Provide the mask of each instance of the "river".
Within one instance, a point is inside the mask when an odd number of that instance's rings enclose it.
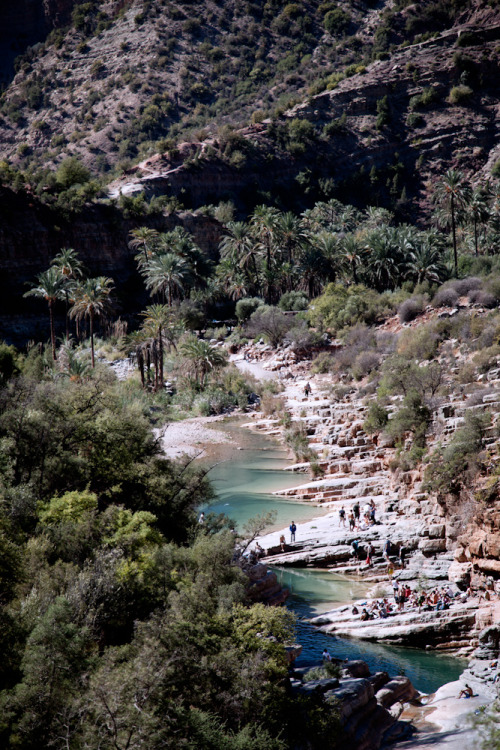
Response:
[[[440,685],[457,679],[468,663],[462,659],[423,651],[365,642],[360,640],[338,638],[323,634],[307,622],[308,618],[342,603],[363,597],[366,589],[364,585],[324,570],[274,568],[284,587],[292,591],[287,604],[297,615],[297,641],[303,645],[302,655],[296,661],[297,666],[317,664],[326,645],[332,655],[341,658],[362,659],[368,663],[372,672],[384,670],[393,675],[406,674],[420,692],[433,693]],[[230,421],[221,424],[219,428],[232,435],[233,441],[230,446],[218,447],[210,459],[219,461],[209,473],[218,499],[205,508],[205,512],[226,513],[240,529],[251,517],[274,510],[277,515],[276,528],[287,527],[292,519],[298,522],[311,519],[326,511],[314,506],[276,497],[270,494],[274,490],[290,487],[300,482],[302,477],[282,470],[289,462],[286,452],[274,440],[243,428],[239,422]]]

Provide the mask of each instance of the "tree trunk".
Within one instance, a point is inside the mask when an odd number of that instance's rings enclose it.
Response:
[[[68,316],[69,302],[68,293],[66,290],[65,294],[65,298],[66,312],[65,311],[66,317],[66,342],[68,342],[69,338],[69,314]]]
[[[163,391],[164,383],[164,352],[162,331],[162,327],[160,326],[158,331],[159,337],[159,369],[160,387]]]
[[[54,322],[53,309],[54,301],[51,299],[48,300],[49,311],[50,329],[51,341],[52,357],[55,362],[56,359],[56,346],[55,333]]]
[[[91,365],[94,370],[95,367],[94,343],[94,341],[93,317],[94,317],[92,312],[90,312],[90,327],[91,349]]]
[[[451,202],[450,209],[451,207],[452,230],[453,250],[454,256],[454,260],[455,274],[458,279],[458,260],[456,238],[455,214],[454,197],[453,192],[451,195]]]

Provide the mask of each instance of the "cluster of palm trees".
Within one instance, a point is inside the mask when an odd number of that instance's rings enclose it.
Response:
[[[495,252],[499,242],[500,222],[500,184],[487,182],[474,187],[461,171],[455,170],[448,170],[437,184],[433,194],[433,200],[436,206],[435,218],[438,225],[450,228],[452,240],[454,271],[458,276],[458,234],[461,229],[465,246],[472,243],[475,255],[479,255],[480,245],[490,252]]]
[[[42,298],[47,302],[49,311],[51,347],[53,361],[57,359],[54,314],[55,306],[58,301],[64,301],[66,308],[66,343],[69,339],[69,319],[75,319],[77,324],[77,336],[79,336],[79,325],[82,320],[88,320],[91,346],[91,366],[95,367],[94,337],[95,321],[107,315],[112,309],[110,296],[113,288],[113,280],[103,276],[88,278],[84,276],[83,266],[75,250],[71,248],[63,248],[53,259],[49,268],[38,275],[35,284],[24,296]]]
[[[344,280],[348,283],[363,283],[380,291],[397,287],[407,280],[419,283],[425,280],[438,283],[447,273],[443,262],[444,244],[443,236],[436,231],[421,231],[411,225],[393,226],[393,215],[385,209],[370,208],[363,212],[332,199],[327,203],[321,203],[299,216],[267,206],[258,206],[247,222],[228,222],[225,227],[225,234],[220,244],[220,262],[216,269],[215,282],[234,300],[253,295],[263,297],[269,304],[275,304],[284,293],[293,290],[303,290],[310,299],[320,294],[324,286],[331,281]]]
[[[190,234],[180,227],[168,232],[160,233],[154,229],[146,227],[141,227],[131,231],[130,247],[138,251],[135,257],[139,271],[145,282],[146,287],[157,301],[165,303],[171,308],[175,300],[183,299],[195,285],[202,285],[204,273],[208,270],[207,261],[202,252],[194,242]]]

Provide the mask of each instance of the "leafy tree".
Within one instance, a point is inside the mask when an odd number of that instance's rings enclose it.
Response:
[[[246,328],[247,332],[253,337],[265,335],[268,339],[271,346],[276,347],[281,343],[285,334],[291,327],[293,323],[279,308],[270,306],[261,306],[252,314]]]
[[[89,182],[91,175],[90,171],[75,157],[69,157],[62,161],[56,173],[57,182],[65,189],[69,188],[76,185],[84,185]]]

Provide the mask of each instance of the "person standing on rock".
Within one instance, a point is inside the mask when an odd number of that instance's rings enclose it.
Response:
[[[304,388],[304,392],[306,399],[307,399],[309,395],[312,391],[309,381]]]
[[[345,508],[343,505],[342,507],[339,511],[339,526],[341,526],[345,527],[346,523],[346,515]]]
[[[353,507],[353,512],[356,523],[356,526],[359,526],[360,516],[360,507],[359,502],[356,502]]]
[[[387,540],[384,544],[383,550],[383,554],[384,558],[388,563],[389,561],[389,557],[391,549],[391,544],[390,540]]]
[[[354,531],[356,522],[355,519],[353,512],[351,511],[348,518],[349,523],[349,527],[350,531]]]
[[[372,564],[372,559],[374,550],[373,546],[370,541],[367,547],[366,563],[367,567],[372,567],[373,563]]]
[[[296,526],[294,522],[293,520],[289,528],[291,537],[291,542],[295,542]]]

